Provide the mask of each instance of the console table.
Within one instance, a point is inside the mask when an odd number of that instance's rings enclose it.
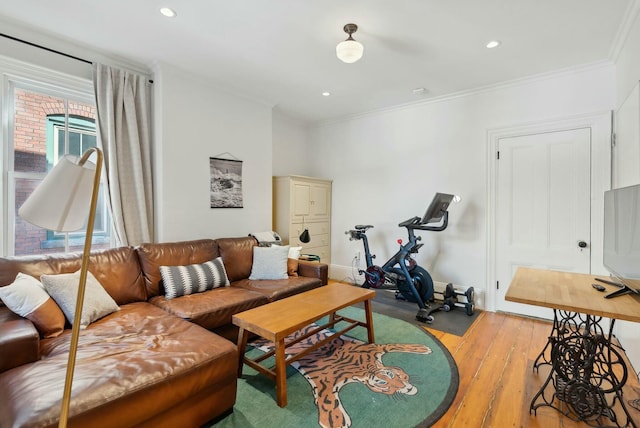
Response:
[[[605,300],[605,295],[618,289],[614,286],[604,284],[606,292],[599,292],[591,286],[595,281],[596,276],[585,274],[525,268],[519,267],[504,298],[509,301],[551,308],[554,314],[552,329],[547,343],[534,362],[534,371],[545,365],[549,365],[551,369],[546,380],[531,401],[530,412],[542,406],[548,406],[575,420],[583,421],[590,425],[602,426],[607,419],[618,427],[628,426],[637,427],[626,407],[621,390],[627,379],[628,371],[621,353],[622,349],[611,341],[614,324],[617,319],[640,323],[640,301],[635,296],[627,295]],[[605,318],[611,320],[607,329]]]

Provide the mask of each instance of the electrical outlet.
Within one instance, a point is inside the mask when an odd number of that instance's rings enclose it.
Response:
[[[354,255],[354,259],[356,263],[356,265],[359,265],[360,263],[360,251],[356,251]]]

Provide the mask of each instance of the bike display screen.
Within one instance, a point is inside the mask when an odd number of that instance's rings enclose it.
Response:
[[[437,192],[426,211],[421,221],[421,224],[425,224],[437,222],[441,221],[448,208],[450,204],[454,199],[455,195],[440,193]]]

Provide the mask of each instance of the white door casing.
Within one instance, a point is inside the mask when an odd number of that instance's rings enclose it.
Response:
[[[542,268],[582,272],[605,273],[602,263],[602,228],[603,192],[610,187],[610,162],[611,120],[610,112],[489,132],[489,147],[491,154],[489,176],[489,212],[487,309],[518,313],[550,319],[552,314],[549,310],[503,301],[513,273],[519,265]],[[588,247],[580,248],[579,241],[584,241]],[[500,160],[496,155],[500,150]]]

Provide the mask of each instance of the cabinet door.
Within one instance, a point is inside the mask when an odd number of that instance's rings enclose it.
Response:
[[[292,194],[293,198],[292,205],[292,216],[310,216],[310,202],[311,198],[310,187],[308,184],[303,184],[293,183],[293,190]]]
[[[310,194],[309,213],[312,218],[328,217],[330,210],[330,191],[328,186],[323,184],[314,184],[310,186]]]

